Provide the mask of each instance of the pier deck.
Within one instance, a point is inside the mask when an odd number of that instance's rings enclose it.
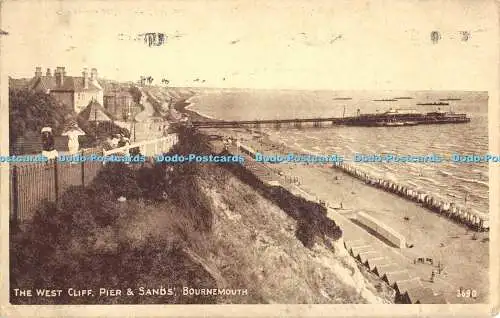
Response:
[[[419,114],[400,114],[388,116],[381,114],[371,114],[365,115],[346,117],[312,118],[276,119],[250,120],[228,121],[219,120],[192,121],[191,126],[198,128],[228,128],[249,127],[256,128],[266,126],[277,128],[286,127],[299,128],[310,125],[318,128],[322,127],[339,125],[362,126],[395,126],[433,124],[453,124],[470,122],[470,118],[463,114],[453,114],[449,115],[435,114],[431,115]]]

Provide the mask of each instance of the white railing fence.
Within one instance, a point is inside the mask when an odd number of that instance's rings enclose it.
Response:
[[[119,155],[128,154],[130,149],[139,148],[141,155],[148,156],[152,156],[157,155],[161,153],[168,152],[178,141],[178,134],[170,134],[166,136],[161,138],[151,140],[147,140],[130,144],[122,147],[109,150],[103,150],[103,155],[107,156],[115,154]]]

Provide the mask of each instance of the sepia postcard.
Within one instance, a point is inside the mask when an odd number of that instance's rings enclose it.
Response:
[[[492,317],[499,314],[499,211],[500,205],[499,8],[497,0],[343,0],[337,1],[153,0],[4,0],[0,2],[0,97],[1,317],[359,317]]]

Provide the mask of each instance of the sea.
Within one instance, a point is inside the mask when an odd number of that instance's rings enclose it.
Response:
[[[414,155],[421,156],[435,154],[446,159],[455,153],[467,155],[480,154],[488,154],[488,92],[437,91],[319,91],[277,90],[221,89],[200,89],[189,100],[189,109],[208,117],[226,120],[272,119],[352,116],[359,111],[361,114],[383,112],[391,108],[400,109],[411,109],[423,112],[439,110],[443,111],[466,112],[471,118],[471,122],[462,124],[426,125],[391,127],[359,127],[335,126],[326,128],[280,129],[265,129],[274,138],[305,152],[312,152],[324,155],[336,154],[344,157],[347,162],[353,159],[355,154],[375,155],[389,153],[401,155]],[[488,163],[455,163],[447,160],[439,163],[354,163],[358,169],[379,177],[391,180],[429,193],[438,198],[458,204],[482,213],[489,213],[489,192]],[[431,106],[417,105],[417,103],[427,103],[441,101],[450,105]]]

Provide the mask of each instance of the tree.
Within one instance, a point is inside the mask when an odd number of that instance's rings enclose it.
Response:
[[[63,105],[59,103],[51,96],[42,92],[37,92],[26,89],[9,89],[9,95],[10,104],[9,111],[9,136],[11,144],[14,144],[17,138],[26,135],[27,131],[34,132],[39,132],[45,125],[53,128],[55,134],[61,134],[65,120],[68,115],[74,114]]]
[[[140,85],[143,86],[144,86],[147,79],[145,76],[141,76],[140,79]]]

